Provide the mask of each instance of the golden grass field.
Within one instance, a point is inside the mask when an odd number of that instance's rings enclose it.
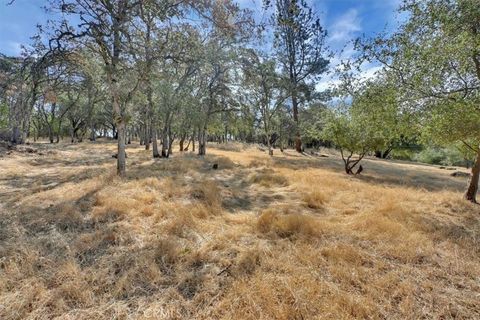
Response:
[[[0,319],[396,319],[480,319],[480,207],[461,200],[466,178],[451,178],[448,171],[432,166],[365,160],[363,175],[355,177],[343,174],[340,158],[332,154],[327,158],[275,151],[273,159],[254,147],[238,145],[209,145],[205,159],[190,153],[176,153],[169,159],[151,159],[151,154],[138,145],[128,146],[127,179],[115,178],[114,142],[95,143],[47,145],[33,144],[42,154],[15,152],[0,159]],[[219,163],[219,170],[211,170],[213,163]]]

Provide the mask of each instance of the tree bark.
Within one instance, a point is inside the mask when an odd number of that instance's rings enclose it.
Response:
[[[202,156],[205,155],[206,155],[206,128],[203,128],[205,129],[199,131],[198,144],[198,155]]]
[[[478,186],[480,171],[480,148],[477,152],[476,159],[474,164],[472,167],[472,175],[470,180],[469,185],[465,194],[465,199],[473,203],[477,203],[476,200],[476,195],[478,190]]]
[[[144,143],[145,141],[145,150],[150,150],[150,136],[149,132],[151,133],[151,129],[149,130],[149,126],[146,125],[145,128],[144,135],[145,139]]]
[[[266,135],[266,136],[268,151],[269,156],[273,156],[273,151],[271,142],[271,138],[269,134]]]
[[[180,147],[179,151],[182,152],[184,151],[184,143],[185,139],[186,138],[182,137],[179,142],[179,149]]]
[[[117,174],[123,178],[126,174],[126,162],[125,141],[125,124],[122,119],[120,123],[118,123],[117,131],[118,135],[118,147],[117,168]]]
[[[296,151],[300,153],[303,151],[302,148],[302,143],[299,125],[298,110],[298,99],[295,91],[292,95],[292,101],[293,117],[295,124],[295,147]]]
[[[157,138],[157,131],[155,127],[152,127],[152,138],[153,154],[153,158],[159,158],[160,156],[158,149]]]
[[[49,137],[49,141],[52,145],[54,142],[54,134],[52,129],[49,125],[48,128],[48,133]]]
[[[169,148],[170,143],[169,142],[168,130],[163,130],[162,135],[162,147],[161,156],[164,158],[168,158],[169,156],[168,150]]]
[[[173,154],[173,145],[174,139],[172,136],[170,139],[169,137],[169,141],[168,154],[169,156]]]

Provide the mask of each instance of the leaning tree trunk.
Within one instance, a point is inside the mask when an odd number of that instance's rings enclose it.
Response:
[[[189,145],[190,147],[191,140],[189,139],[187,144],[185,148],[184,147],[184,151],[188,151],[189,149]]]
[[[469,184],[468,188],[465,194],[465,199],[471,202],[476,203],[476,196],[478,189],[479,178],[480,172],[480,148],[477,152],[476,159],[474,164],[472,167],[472,175]]]

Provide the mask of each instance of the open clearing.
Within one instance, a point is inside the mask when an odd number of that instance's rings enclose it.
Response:
[[[291,151],[271,157],[255,148],[239,145],[210,145],[203,159],[191,153],[176,153],[169,159],[151,160],[151,153],[136,144],[127,147],[127,179],[115,177],[114,142],[74,144],[33,144],[42,154],[15,152],[0,159],[0,319],[131,319],[420,319],[480,319],[480,207],[461,200],[467,178],[450,178],[449,171],[429,166],[366,160],[364,175],[355,177],[343,175],[341,161],[333,154],[327,158],[298,155]],[[219,170],[211,170],[214,163],[219,164]]]

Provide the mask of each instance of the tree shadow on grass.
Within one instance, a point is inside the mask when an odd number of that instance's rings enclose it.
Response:
[[[397,186],[424,189],[430,191],[440,191],[444,190],[460,192],[466,188],[467,178],[455,178],[450,176],[445,172],[437,171],[437,169],[414,164],[408,164],[410,168],[405,167],[401,164],[393,162],[384,163],[380,161],[366,159],[361,163],[364,169],[363,174],[351,177],[370,184],[377,185]],[[324,158],[320,157],[311,158],[293,159],[289,157],[272,157],[275,167],[286,168],[296,170],[308,168],[317,168],[342,173],[344,172],[343,165],[341,158],[333,157]]]

